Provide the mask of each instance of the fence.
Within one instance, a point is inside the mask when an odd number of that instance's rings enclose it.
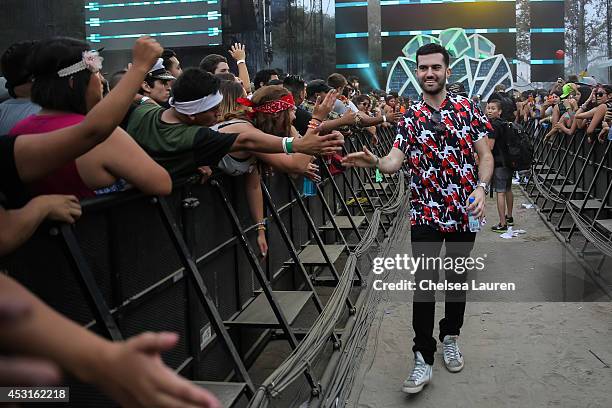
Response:
[[[605,292],[610,294],[610,276],[603,273],[610,270],[610,260],[612,256],[612,142],[607,140],[603,143],[588,143],[586,134],[581,129],[572,135],[558,134],[548,142],[544,140],[545,129],[534,122],[528,127],[534,142],[534,159],[529,180],[524,189],[537,206],[540,213],[562,240],[569,244],[575,254],[585,261],[586,266],[591,270],[596,281]]]
[[[256,248],[256,227],[250,219],[241,178],[218,177],[204,185],[188,182],[176,187],[169,197],[146,197],[132,190],[83,202],[83,216],[75,226],[44,224],[26,245],[0,262],[1,267],[58,311],[104,337],[120,340],[148,330],[167,330],[179,332],[181,338],[177,347],[163,355],[164,361],[182,375],[212,389],[229,406],[253,397],[257,390],[247,370],[276,330],[288,341],[292,349],[298,348],[298,333],[291,327],[304,307],[311,307],[317,317],[325,308],[317,292],[316,286],[336,286],[342,281],[337,265],[348,260],[353,267],[349,287],[359,286],[369,266],[366,259],[356,259],[365,252],[363,241],[380,243],[378,226],[385,234],[394,214],[385,203],[396,207],[403,182],[400,178],[385,176],[378,182],[373,172],[353,169],[331,177],[328,167],[322,162],[324,181],[317,185],[317,197],[304,197],[299,186],[301,181],[282,174],[268,175],[262,181],[268,228],[268,256],[262,264],[251,248]],[[69,378],[72,404],[81,407],[113,406],[111,402],[90,386]],[[373,146],[365,133],[356,132],[346,143],[347,151],[361,150],[364,145],[380,153],[388,151],[393,141],[393,130],[380,128],[378,146]],[[348,295],[342,297],[344,315],[357,313],[354,305]],[[303,372],[314,393],[320,392],[318,381],[307,368]],[[338,349],[342,344],[337,334],[329,333],[323,337]]]

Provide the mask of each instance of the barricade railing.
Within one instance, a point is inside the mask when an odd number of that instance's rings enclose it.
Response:
[[[300,259],[313,241],[326,262],[314,264],[312,269],[330,269],[334,278],[333,285],[345,292],[346,277],[334,271],[338,254],[329,253],[329,247],[341,246],[351,270],[350,286],[364,282],[354,257],[364,243],[378,242],[378,226],[386,230],[380,214],[388,214],[395,197],[380,189],[367,189],[362,179],[374,176],[372,171],[352,168],[332,177],[323,163],[325,180],[317,186],[317,197],[305,198],[290,177],[283,175],[268,176],[262,185],[267,211],[269,252],[262,266],[253,251],[255,227],[250,219],[247,202],[235,198],[243,194],[242,178],[216,177],[206,185],[189,182],[177,184],[169,197],[146,197],[133,190],[83,201],[83,217],[75,226],[44,224],[30,241],[14,254],[0,260],[0,266],[58,311],[108,339],[120,340],[147,330],[176,330],[181,337],[177,347],[162,356],[165,362],[188,379],[212,381],[197,383],[229,397],[223,402],[230,406],[242,396],[252,397],[257,389],[247,370],[277,327],[296,351],[299,339],[290,327],[302,308],[310,299],[320,315],[326,314],[314,285],[317,281],[307,270],[308,260]],[[112,406],[111,402],[91,387],[70,379],[71,398],[79,407]],[[305,367],[301,372],[317,393],[317,381]],[[381,150],[390,149],[392,139],[387,135],[380,138]],[[339,348],[341,343],[337,335],[330,331],[325,338]],[[399,179],[388,181],[395,195],[404,183]],[[368,228],[362,235],[354,212],[359,213]],[[334,231],[333,243],[328,245],[320,231]],[[342,301],[353,314],[356,310],[346,295]],[[359,245],[349,244],[350,233],[357,237]],[[366,135],[354,134],[354,142]],[[299,303],[289,296],[298,293]],[[351,152],[352,144],[347,142],[346,150]],[[247,309],[257,313],[245,316]]]
[[[585,132],[580,130],[571,135],[557,134],[549,140],[544,140],[543,136],[546,132],[539,126],[535,126],[532,132],[534,144],[534,159],[529,180],[524,188],[547,221],[560,233],[567,243],[571,244],[576,232],[580,232],[584,241],[578,244],[577,254],[583,257],[594,253],[586,251],[589,244],[593,245],[602,257],[594,269],[598,277],[607,258],[612,257],[612,141],[588,143]]]

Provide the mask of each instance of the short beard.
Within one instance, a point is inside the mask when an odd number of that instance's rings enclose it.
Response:
[[[420,84],[422,92],[429,95],[433,95],[431,96],[437,95],[442,92],[445,88],[447,78],[445,74],[443,78],[442,76],[437,82],[438,88],[432,91],[427,91],[424,86],[425,85],[425,81],[421,82]]]

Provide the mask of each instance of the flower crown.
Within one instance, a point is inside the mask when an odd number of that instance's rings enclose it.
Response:
[[[59,77],[65,77],[69,76],[86,69],[94,73],[99,72],[102,68],[102,63],[104,58],[100,56],[98,51],[94,50],[89,51],[84,51],[82,54],[82,60],[68,67],[62,69],[57,72]]]

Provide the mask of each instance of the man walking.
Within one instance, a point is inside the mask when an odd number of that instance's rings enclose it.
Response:
[[[435,258],[439,256],[443,242],[446,249],[446,258],[458,259],[468,257],[473,247],[476,233],[469,231],[468,220],[469,213],[481,219],[484,214],[485,200],[493,170],[493,158],[487,143],[487,136],[493,129],[478,107],[467,98],[446,91],[445,85],[450,73],[448,52],[441,45],[431,43],[420,47],[416,53],[417,65],[416,74],[423,93],[422,99],[410,106],[398,128],[398,132],[393,148],[387,156],[379,158],[366,149],[346,156],[342,162],[347,166],[376,168],[385,173],[395,173],[400,169],[406,156],[410,171],[411,203],[411,242],[413,257]],[[415,365],[413,371],[403,384],[402,390],[407,393],[418,393],[431,381],[436,341],[433,337],[435,310],[435,291],[427,287],[428,281],[438,282],[438,270],[425,263],[424,267],[415,272],[416,288],[413,300],[413,317]],[[458,372],[464,367],[464,361],[457,342],[463,322],[466,294],[465,290],[446,290],[445,315],[440,322],[439,340],[443,343],[445,365],[450,372]],[[450,283],[466,283],[466,273],[445,270],[446,280]],[[477,168],[473,154],[478,153],[480,164]],[[473,203],[467,204],[472,197]]]

